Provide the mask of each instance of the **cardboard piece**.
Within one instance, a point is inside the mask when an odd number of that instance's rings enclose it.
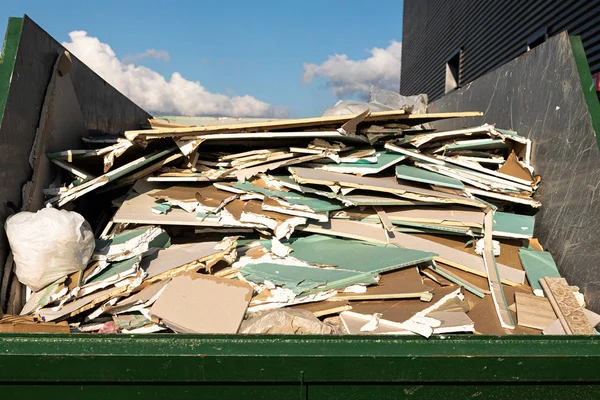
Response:
[[[506,161],[497,171],[497,172],[527,181],[534,181],[530,171],[519,163],[518,159],[514,151],[511,151]]]
[[[413,297],[420,298],[423,293],[429,293],[432,289],[424,283],[416,267],[412,267],[381,274],[379,282],[376,285],[368,286],[364,295],[385,297],[386,295],[407,294],[413,294]],[[336,301],[345,300],[347,296],[354,294],[349,293],[340,293],[328,299],[328,301]]]
[[[217,334],[232,334],[237,333],[251,298],[253,290],[247,283],[228,279],[199,274],[186,274],[175,278],[169,283],[150,310],[150,314],[158,318],[167,326],[179,333]]]
[[[5,314],[5,315],[0,316],[0,332],[5,333],[66,333],[70,333],[70,328],[67,322],[65,321],[57,323],[42,322],[31,316],[18,316]]]

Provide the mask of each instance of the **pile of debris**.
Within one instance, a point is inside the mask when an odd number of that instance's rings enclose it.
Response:
[[[21,316],[0,317],[0,330],[148,333],[161,331],[181,333],[406,334],[478,333],[485,334],[593,334],[600,317],[584,308],[583,296],[561,278],[550,254],[534,239],[534,213],[542,205],[532,197],[541,181],[530,164],[531,142],[517,133],[487,125],[452,131],[435,131],[426,124],[439,119],[474,116],[480,113],[412,114],[406,110],[367,112],[357,115],[192,127],[151,121],[151,129],[125,132],[123,137],[85,137],[87,149],[48,154],[51,161],[73,177],[69,184],[46,189],[47,206],[73,210],[96,216],[97,240],[82,267],[29,291]],[[11,242],[19,277],[18,245]]]

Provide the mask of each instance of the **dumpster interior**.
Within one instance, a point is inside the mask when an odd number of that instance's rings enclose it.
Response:
[[[0,333],[236,334],[430,336],[441,335],[593,335],[600,319],[595,276],[594,200],[600,163],[594,129],[600,107],[584,88],[590,73],[579,63],[581,42],[562,34],[462,89],[432,103],[425,111],[425,97],[407,98],[374,90],[369,103],[339,103],[320,117],[189,126],[152,118],[83,64],[28,18],[10,20],[0,66],[1,105],[0,146],[2,150],[1,233]]]

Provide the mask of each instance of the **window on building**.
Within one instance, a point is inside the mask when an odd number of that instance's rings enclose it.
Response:
[[[460,62],[461,50],[459,49],[449,58],[446,64],[446,72],[445,89],[445,93],[450,92],[458,88],[459,84],[460,74]]]
[[[529,51],[534,48],[542,44],[548,39],[548,36],[547,29],[545,28],[538,31],[529,38],[527,42],[527,51]]]

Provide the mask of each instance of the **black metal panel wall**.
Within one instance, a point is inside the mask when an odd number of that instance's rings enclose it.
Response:
[[[447,59],[461,49],[459,85],[464,85],[527,51],[528,42],[546,33],[551,37],[565,30],[570,34],[581,36],[592,73],[600,71],[600,0],[529,0],[523,1],[505,0],[405,0],[404,4],[401,85],[401,93],[405,95],[427,93],[432,101],[444,94]]]

